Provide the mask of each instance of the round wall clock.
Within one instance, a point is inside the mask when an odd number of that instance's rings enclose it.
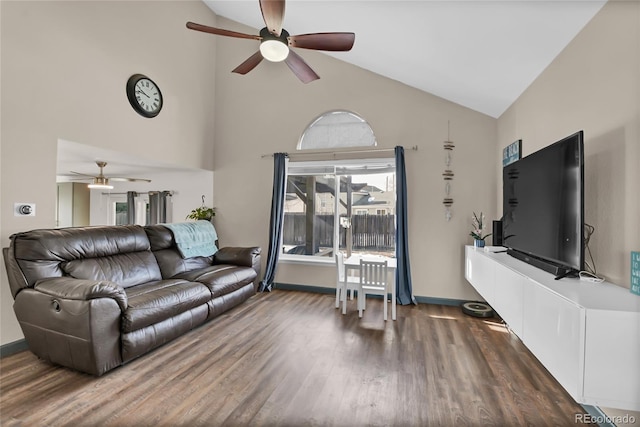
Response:
[[[144,75],[140,74],[134,74],[127,80],[126,91],[128,99],[133,109],[141,115],[148,118],[152,118],[158,115],[162,108],[163,104],[163,100],[161,92],[158,86],[150,79]]]

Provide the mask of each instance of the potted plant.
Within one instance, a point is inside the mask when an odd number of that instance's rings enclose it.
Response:
[[[479,216],[473,212],[472,223],[473,228],[470,234],[474,239],[474,247],[485,247],[485,243],[484,239],[492,235],[491,233],[483,235],[485,224],[484,226],[485,217],[482,211]]]
[[[192,210],[186,217],[186,219],[199,220],[205,220],[210,221],[215,215],[214,208],[207,207],[204,201],[205,197],[203,194],[202,199],[202,205]]]

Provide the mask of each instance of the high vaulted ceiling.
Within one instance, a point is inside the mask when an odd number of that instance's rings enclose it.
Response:
[[[497,118],[510,106],[602,7],[607,2],[601,0],[376,0],[287,0],[283,27],[291,34],[338,31],[351,31],[357,35],[353,49],[349,52],[327,53],[344,61]],[[264,26],[258,0],[203,0],[218,15],[255,28],[256,32]],[[304,49],[298,49],[298,53],[304,57]]]

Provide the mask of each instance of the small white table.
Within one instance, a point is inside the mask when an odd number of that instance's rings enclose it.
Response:
[[[391,276],[391,280],[387,280],[387,293],[391,292],[392,303],[391,307],[392,315],[392,320],[396,320],[396,296],[395,275],[395,271],[397,267],[397,259],[380,255],[366,254],[352,254],[351,257],[345,258],[344,257],[345,277],[347,277],[350,270],[359,271],[360,267],[360,260],[382,262],[387,261],[388,272]]]

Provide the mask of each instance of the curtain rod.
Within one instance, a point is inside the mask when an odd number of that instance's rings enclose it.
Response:
[[[100,194],[105,195],[127,195],[127,192],[103,192]],[[163,191],[154,190],[156,191],[136,191],[136,193],[144,194],[155,193],[159,193]],[[175,192],[173,191],[168,191],[168,196],[173,196]]]
[[[339,154],[350,154],[365,153],[380,152],[395,151],[395,148],[386,148],[384,149],[365,149],[355,150],[333,151],[314,151],[310,150],[306,152],[301,152],[287,153],[288,156],[305,155],[330,154],[334,155]],[[273,154],[262,154],[261,158],[273,157]],[[418,151],[418,146],[414,144],[410,149],[414,151]]]

